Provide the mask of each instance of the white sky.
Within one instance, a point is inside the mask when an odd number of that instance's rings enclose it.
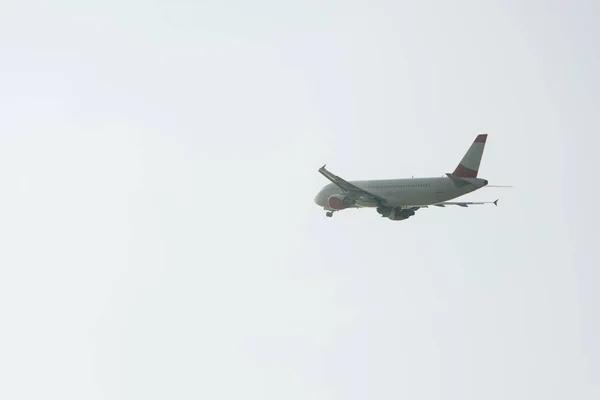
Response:
[[[27,2],[4,0],[0,5],[0,399],[513,399],[600,399],[600,337],[597,186],[600,101],[599,2],[593,1],[402,2],[398,1],[186,1]],[[312,200],[325,181],[316,171],[323,164],[346,179],[440,176],[453,169],[479,131],[490,134],[479,174],[494,184],[514,184],[516,189],[483,189],[467,198],[500,201],[498,207],[429,209],[402,223],[381,218],[372,210],[349,210],[327,219]]]

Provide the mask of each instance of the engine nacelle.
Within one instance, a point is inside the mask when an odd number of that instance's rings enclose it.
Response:
[[[414,215],[416,211],[408,209],[394,208],[393,211],[386,217],[392,220],[398,221],[406,219]]]
[[[377,212],[383,217],[389,217],[391,214],[393,210],[393,208],[389,207],[377,207]]]
[[[340,210],[348,208],[353,206],[356,201],[352,198],[348,196],[344,195],[333,195],[328,198],[328,205],[331,209],[336,210]]]

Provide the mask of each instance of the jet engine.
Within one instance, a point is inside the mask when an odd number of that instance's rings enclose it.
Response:
[[[406,219],[414,215],[416,211],[408,209],[394,208],[393,211],[386,217],[392,220],[396,220],[397,221]]]
[[[383,217],[389,217],[393,210],[393,208],[389,207],[377,207],[377,212]]]
[[[333,195],[328,198],[328,205],[331,209],[336,210],[340,210],[351,207],[355,204],[356,200],[346,195]]]

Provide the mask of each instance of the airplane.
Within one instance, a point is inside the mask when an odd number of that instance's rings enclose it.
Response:
[[[474,205],[493,204],[497,206],[498,200],[479,202],[454,202],[448,201],[475,191],[486,186],[491,187],[509,187],[488,185],[488,180],[477,177],[488,134],[479,134],[452,173],[447,173],[441,177],[351,181],[347,181],[327,170],[325,164],[317,171],[332,182],[323,187],[315,197],[314,202],[325,210],[327,217],[332,217],[335,212],[351,208],[375,208],[380,215],[394,221],[399,221],[407,219],[414,215],[417,210],[434,206],[438,207],[455,206],[466,207]]]

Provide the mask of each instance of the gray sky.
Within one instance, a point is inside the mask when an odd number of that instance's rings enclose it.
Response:
[[[0,397],[8,399],[461,399],[600,399],[600,311],[598,259],[597,163],[600,93],[599,3],[595,1],[512,2],[284,1],[181,1],[28,2],[5,0],[0,6]],[[516,189],[484,189],[466,197],[481,200],[501,199],[497,207],[422,210],[405,222],[381,219],[373,210],[339,212],[330,220],[312,201],[325,180],[316,171],[323,164],[346,179],[440,176],[454,168],[479,131],[490,134],[479,173],[493,184],[514,184]]]

